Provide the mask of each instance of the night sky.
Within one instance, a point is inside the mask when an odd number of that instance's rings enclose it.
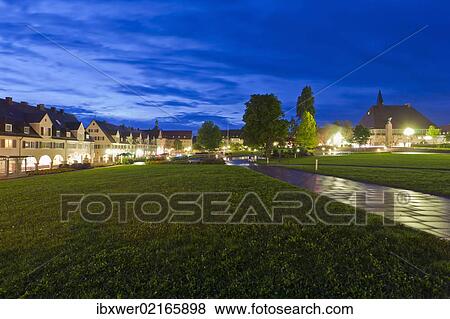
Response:
[[[316,96],[317,121],[320,125],[337,120],[352,120],[355,124],[376,100],[378,89],[383,90],[385,104],[410,103],[439,125],[450,123],[450,3],[443,1],[275,1],[212,1],[10,1],[0,0],[0,96],[13,96],[14,100],[64,107],[86,121],[94,118],[146,128],[153,126],[154,119],[158,118],[162,128],[197,129],[201,122],[211,119],[223,127],[240,127],[245,103],[252,93],[274,93],[281,99],[285,111],[292,109],[304,85],[311,85],[315,92],[322,92]],[[403,42],[331,87],[321,90],[403,39]],[[289,111],[285,117],[290,118],[296,111]]]

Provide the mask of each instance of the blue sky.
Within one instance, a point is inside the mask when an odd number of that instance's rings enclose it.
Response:
[[[252,93],[274,93],[281,99],[285,112],[293,107],[302,87],[311,85],[315,93],[424,26],[428,27],[358,71],[316,96],[317,121],[322,125],[330,121],[350,119],[356,124],[369,106],[375,102],[378,89],[382,89],[386,104],[411,103],[439,125],[450,123],[450,19],[450,4],[443,1],[267,1],[194,1],[10,1],[0,0],[0,95],[31,102],[64,107],[86,121],[95,118],[147,128],[158,118],[163,128],[195,129],[205,120],[213,120],[223,127],[240,127],[245,103]],[[291,110],[286,117],[295,115]]]

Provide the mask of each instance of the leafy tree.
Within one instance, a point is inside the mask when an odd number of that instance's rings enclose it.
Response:
[[[366,144],[369,139],[371,134],[369,129],[365,127],[362,125],[357,125],[353,130],[353,141],[359,145],[361,145]]]
[[[218,148],[220,144],[222,138],[220,128],[211,121],[205,121],[202,125],[198,132],[197,143],[202,147],[207,150],[214,150]]]
[[[301,145],[308,149],[312,149],[316,147],[318,143],[318,139],[317,128],[316,122],[312,114],[306,111],[303,115],[301,122],[297,130],[296,139],[297,144]]]
[[[256,94],[251,96],[249,101],[246,104],[246,108],[243,120],[245,124],[243,128],[244,141],[246,145],[253,147],[260,147],[264,148],[265,155],[268,163],[272,150],[274,142],[280,142],[286,139],[288,132],[288,122],[283,119],[283,113],[281,109],[281,103],[275,95],[271,94]]]
[[[179,139],[175,139],[174,144],[174,149],[178,151],[183,149],[183,145],[181,141]]]
[[[303,88],[303,89],[300,96],[298,97],[296,111],[298,119],[302,119],[305,112],[309,112],[314,118],[315,116],[316,111],[315,113],[314,101],[315,101],[311,86],[307,86]]]
[[[433,138],[439,136],[441,132],[441,130],[432,125],[430,125],[426,132],[426,135],[433,137]]]

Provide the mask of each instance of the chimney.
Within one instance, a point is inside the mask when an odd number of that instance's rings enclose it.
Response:
[[[5,101],[7,105],[12,105],[13,101],[12,97],[5,97]]]
[[[45,110],[45,105],[43,104],[37,104],[37,109],[43,111]]]
[[[20,104],[24,106],[28,106],[28,102],[24,101],[21,101]]]
[[[64,109],[61,109],[58,111],[62,114],[64,114]]]
[[[51,107],[50,109],[52,113],[55,113],[56,112],[56,108],[55,107]]]

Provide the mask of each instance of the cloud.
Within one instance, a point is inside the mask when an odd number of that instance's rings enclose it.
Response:
[[[411,1],[407,7],[388,1],[379,1],[366,6],[329,2],[325,7],[315,2],[293,1],[245,1],[241,2],[193,1],[188,3],[181,1],[55,1],[43,0],[10,2],[0,1],[2,20],[0,24],[0,52],[1,66],[0,89],[7,94],[32,103],[43,103],[65,106],[84,117],[98,117],[145,126],[158,117],[172,127],[194,126],[206,119],[213,119],[224,125],[241,125],[245,102],[252,93],[274,93],[281,99],[285,112],[294,107],[302,86],[311,85],[316,93],[326,86],[425,24],[430,23],[430,28],[315,97],[319,123],[347,118],[356,122],[373,102],[379,88],[383,89],[386,100],[395,103],[409,102],[422,106],[430,117],[438,123],[449,122],[441,113],[450,100],[450,66],[448,60],[450,45],[445,39],[449,24],[442,10],[434,10],[432,6],[423,7],[418,1]],[[30,24],[46,37],[30,30],[25,24]]]

